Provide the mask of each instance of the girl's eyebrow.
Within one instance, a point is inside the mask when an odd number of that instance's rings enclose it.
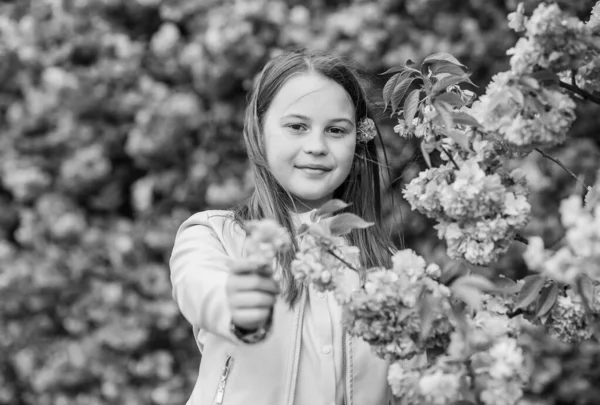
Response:
[[[296,118],[307,121],[311,121],[309,117],[299,114],[289,114],[282,117],[282,120],[286,118]],[[330,122],[344,122],[352,126],[354,126],[354,122],[349,119],[345,118],[341,117],[343,118],[335,118],[330,120]]]

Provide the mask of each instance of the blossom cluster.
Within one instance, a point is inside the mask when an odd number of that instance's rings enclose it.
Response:
[[[474,158],[459,162],[460,168],[456,171],[451,163],[423,171],[407,185],[403,193],[412,208],[438,221],[438,236],[446,240],[448,247],[448,254],[454,258],[464,258],[473,264],[487,264],[494,260],[507,250],[510,242],[527,223],[531,208],[527,200],[527,189],[525,181],[516,171],[509,174],[487,173]]]
[[[449,346],[446,353],[429,362],[410,360],[395,361],[389,368],[388,381],[395,396],[400,397],[403,404],[418,404],[423,403],[445,405],[453,404],[457,401],[472,399],[475,394],[471,391],[474,386],[481,403],[487,405],[514,405],[521,399],[524,386],[532,371],[527,367],[528,361],[527,355],[520,346],[517,338],[518,324],[504,315],[496,314],[483,310],[465,318],[466,322],[463,327],[452,332]]]
[[[299,250],[291,264],[291,270],[296,281],[307,284],[312,284],[317,291],[333,291],[338,286],[337,281],[344,270],[348,268],[348,264],[354,266],[358,261],[358,248],[352,246],[348,246],[342,238],[333,238],[333,242],[322,243],[317,237],[309,234],[305,234],[300,236],[299,245]]]
[[[584,205],[581,196],[573,195],[561,201],[560,210],[562,224],[566,230],[565,245],[553,252],[546,250],[542,238],[535,236],[530,238],[530,242],[524,254],[524,259],[530,269],[539,271],[561,282],[574,285],[578,276],[584,274],[594,279],[600,279],[599,265],[600,261],[600,201],[588,200],[594,204]],[[589,192],[590,196],[595,193],[596,186]]]
[[[530,76],[525,77],[510,71],[497,73],[492,79],[485,92],[471,107],[470,111],[472,115],[478,119],[486,132],[497,136],[500,140],[515,149],[522,152],[529,152],[537,147],[550,147],[565,141],[567,132],[576,118],[575,111],[576,104],[569,96],[556,89],[543,87],[538,80]]]
[[[453,328],[447,315],[448,308],[447,299],[450,295],[450,289],[437,281],[441,274],[440,268],[435,264],[426,265],[424,259],[411,250],[407,249],[395,253],[393,257],[393,267],[389,269],[374,269],[367,274],[364,288],[355,291],[344,298],[344,321],[350,334],[360,337],[369,344],[377,355],[388,360],[410,359],[428,350],[444,349],[448,342],[448,337]],[[420,339],[422,321],[418,306],[425,295],[431,298],[429,308],[432,324],[428,334]]]
[[[582,66],[586,59],[586,53],[590,47],[586,41],[591,39],[592,32],[589,26],[576,17],[569,16],[561,10],[557,4],[549,4],[541,3],[534,11],[530,17],[524,16],[524,8],[522,4],[518,7],[517,11],[509,15],[509,27],[518,32],[524,32],[525,36],[519,39],[516,44],[508,53],[512,55],[510,63],[512,71],[518,74],[532,73],[537,68],[550,69],[557,73],[569,70],[575,70]]]
[[[244,259],[257,266],[263,266],[270,267],[278,254],[289,249],[292,245],[290,236],[286,229],[273,220],[269,219],[257,220],[245,222],[246,229],[248,234],[246,246],[247,257]]]

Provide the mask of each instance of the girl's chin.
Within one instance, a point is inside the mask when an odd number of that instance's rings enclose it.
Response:
[[[305,206],[312,208],[310,209],[318,208],[333,197],[331,193],[322,193],[317,194],[313,192],[309,193],[303,193],[299,192],[295,193],[291,192],[296,198],[296,199]]]

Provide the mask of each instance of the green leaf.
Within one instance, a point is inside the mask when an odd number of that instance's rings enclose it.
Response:
[[[331,241],[333,236],[329,228],[328,224],[324,223],[310,223],[306,229],[306,233],[318,239],[321,239]]]
[[[386,82],[383,91],[384,108],[387,109],[387,107],[391,100],[392,94],[393,89],[395,88],[397,83],[402,76],[403,75],[399,73],[394,75]]]
[[[587,310],[592,306],[594,299],[594,280],[585,274],[581,274],[576,281],[577,291],[582,298],[582,299]]]
[[[439,52],[428,56],[422,61],[422,66],[424,66],[438,62],[446,62],[454,65],[461,66],[465,66],[457,60],[454,56],[448,53],[443,52]]]
[[[434,107],[439,114],[443,122],[447,129],[450,129],[454,127],[454,123],[452,113],[452,109],[450,105],[442,101],[436,99],[433,103]]]
[[[435,97],[435,101],[436,100],[443,102],[453,107],[460,107],[464,105],[465,105],[465,103],[461,97],[457,94],[452,92],[448,92],[446,93],[442,93]]]
[[[404,104],[403,113],[406,124],[410,126],[417,112],[420,96],[421,90],[417,89],[412,91],[406,99]]]
[[[467,275],[458,278],[451,286],[459,286],[463,285],[475,288],[483,292],[488,292],[495,291],[496,287],[494,283],[490,280],[483,276],[475,274]]]
[[[500,277],[494,281],[497,289],[496,293],[507,294],[514,294],[518,293],[521,289],[520,285],[514,281],[508,278],[504,277]]]
[[[525,281],[517,297],[516,302],[516,309],[524,309],[534,302],[538,297],[540,292],[546,281],[546,277],[538,274],[525,277]]]
[[[414,77],[408,77],[398,82],[393,92],[392,97],[392,113],[394,113],[397,109],[405,95],[408,89],[415,79]],[[411,123],[406,123],[409,124]]]
[[[379,74],[382,75],[383,75],[395,73],[402,72],[406,70],[406,67],[404,66],[395,66],[397,67],[393,67],[382,73]]]
[[[559,80],[559,76],[555,73],[550,70],[545,69],[547,70],[542,70],[534,72],[535,73],[530,74],[531,77],[538,81],[551,81],[558,82]]]
[[[423,294],[422,293],[418,302],[418,306],[420,322],[420,337],[423,341],[429,334],[433,325],[435,319],[435,315],[436,301],[429,292]]]
[[[450,286],[450,288],[456,298],[457,298],[464,302],[469,307],[476,310],[481,308],[483,297],[482,293],[480,289],[467,284],[460,284],[456,285],[454,284]]]
[[[539,300],[537,302],[537,306],[536,317],[542,317],[549,313],[552,308],[557,300],[559,291],[558,286],[555,282],[551,283],[551,284],[544,286],[541,292]]]
[[[453,122],[456,124],[475,127],[479,127],[481,126],[477,120],[472,116],[469,114],[462,111],[453,111],[452,114]],[[445,93],[448,94],[450,93]]]
[[[375,224],[373,223],[364,221],[363,219],[356,215],[351,213],[342,213],[342,214],[335,216],[331,221],[329,225],[330,232],[335,236],[339,236],[344,235],[348,233],[354,229],[362,229],[367,228]]]
[[[324,218],[330,216],[337,211],[347,208],[350,204],[338,199],[331,199],[321,206],[315,211],[313,213],[315,217],[313,221],[318,217]]]
[[[451,260],[445,264],[442,270],[442,275],[440,279],[440,283],[448,286],[455,280],[459,277],[466,274],[468,270],[463,260]]]
[[[470,147],[468,137],[466,134],[460,131],[453,129],[440,128],[439,131],[444,135],[452,139],[466,151],[470,151]]]
[[[420,144],[420,148],[425,161],[429,168],[432,168],[432,164],[430,156],[431,151],[433,150],[430,150],[430,144],[426,143],[425,139],[423,139],[423,140]]]
[[[448,76],[441,79],[434,84],[431,92],[433,97],[439,93],[445,92],[448,87],[459,84],[465,82],[473,83],[470,80],[468,75],[465,74],[460,76]]]
[[[434,77],[442,74],[446,74],[454,76],[461,76],[465,74],[465,70],[458,66],[451,64],[445,63],[447,64],[440,64],[438,68],[437,65],[433,70],[432,68],[432,73]]]

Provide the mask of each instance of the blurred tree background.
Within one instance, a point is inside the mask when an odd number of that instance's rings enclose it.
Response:
[[[172,299],[167,264],[177,227],[193,212],[211,208],[226,208],[244,199],[252,190],[242,138],[242,120],[247,92],[257,72],[269,58],[292,45],[328,49],[349,58],[363,74],[373,100],[377,105],[386,76],[379,74],[388,68],[441,51],[452,53],[471,70],[480,94],[492,75],[508,68],[506,52],[517,40],[506,24],[506,15],[518,6],[514,0],[6,0],[0,2],[0,405],[127,404],[183,404],[191,392],[200,358],[188,324],[180,315]],[[427,219],[411,211],[401,197],[402,186],[425,167],[416,144],[399,138],[392,130],[394,123],[380,108],[380,119],[389,162],[389,195],[396,196],[385,212],[393,236],[429,259],[443,265],[448,261]],[[555,164],[533,155],[517,164],[525,169],[532,183],[533,219],[527,232],[544,236],[548,244],[563,236],[556,212],[559,199],[576,190],[573,180]],[[582,102],[570,142],[552,152],[590,184],[599,165],[599,123],[593,108]],[[595,0],[560,0],[558,5],[586,20]],[[523,268],[518,245],[496,266],[513,271]],[[532,10],[541,0],[527,0],[526,8]],[[392,222],[402,216],[401,226]]]

